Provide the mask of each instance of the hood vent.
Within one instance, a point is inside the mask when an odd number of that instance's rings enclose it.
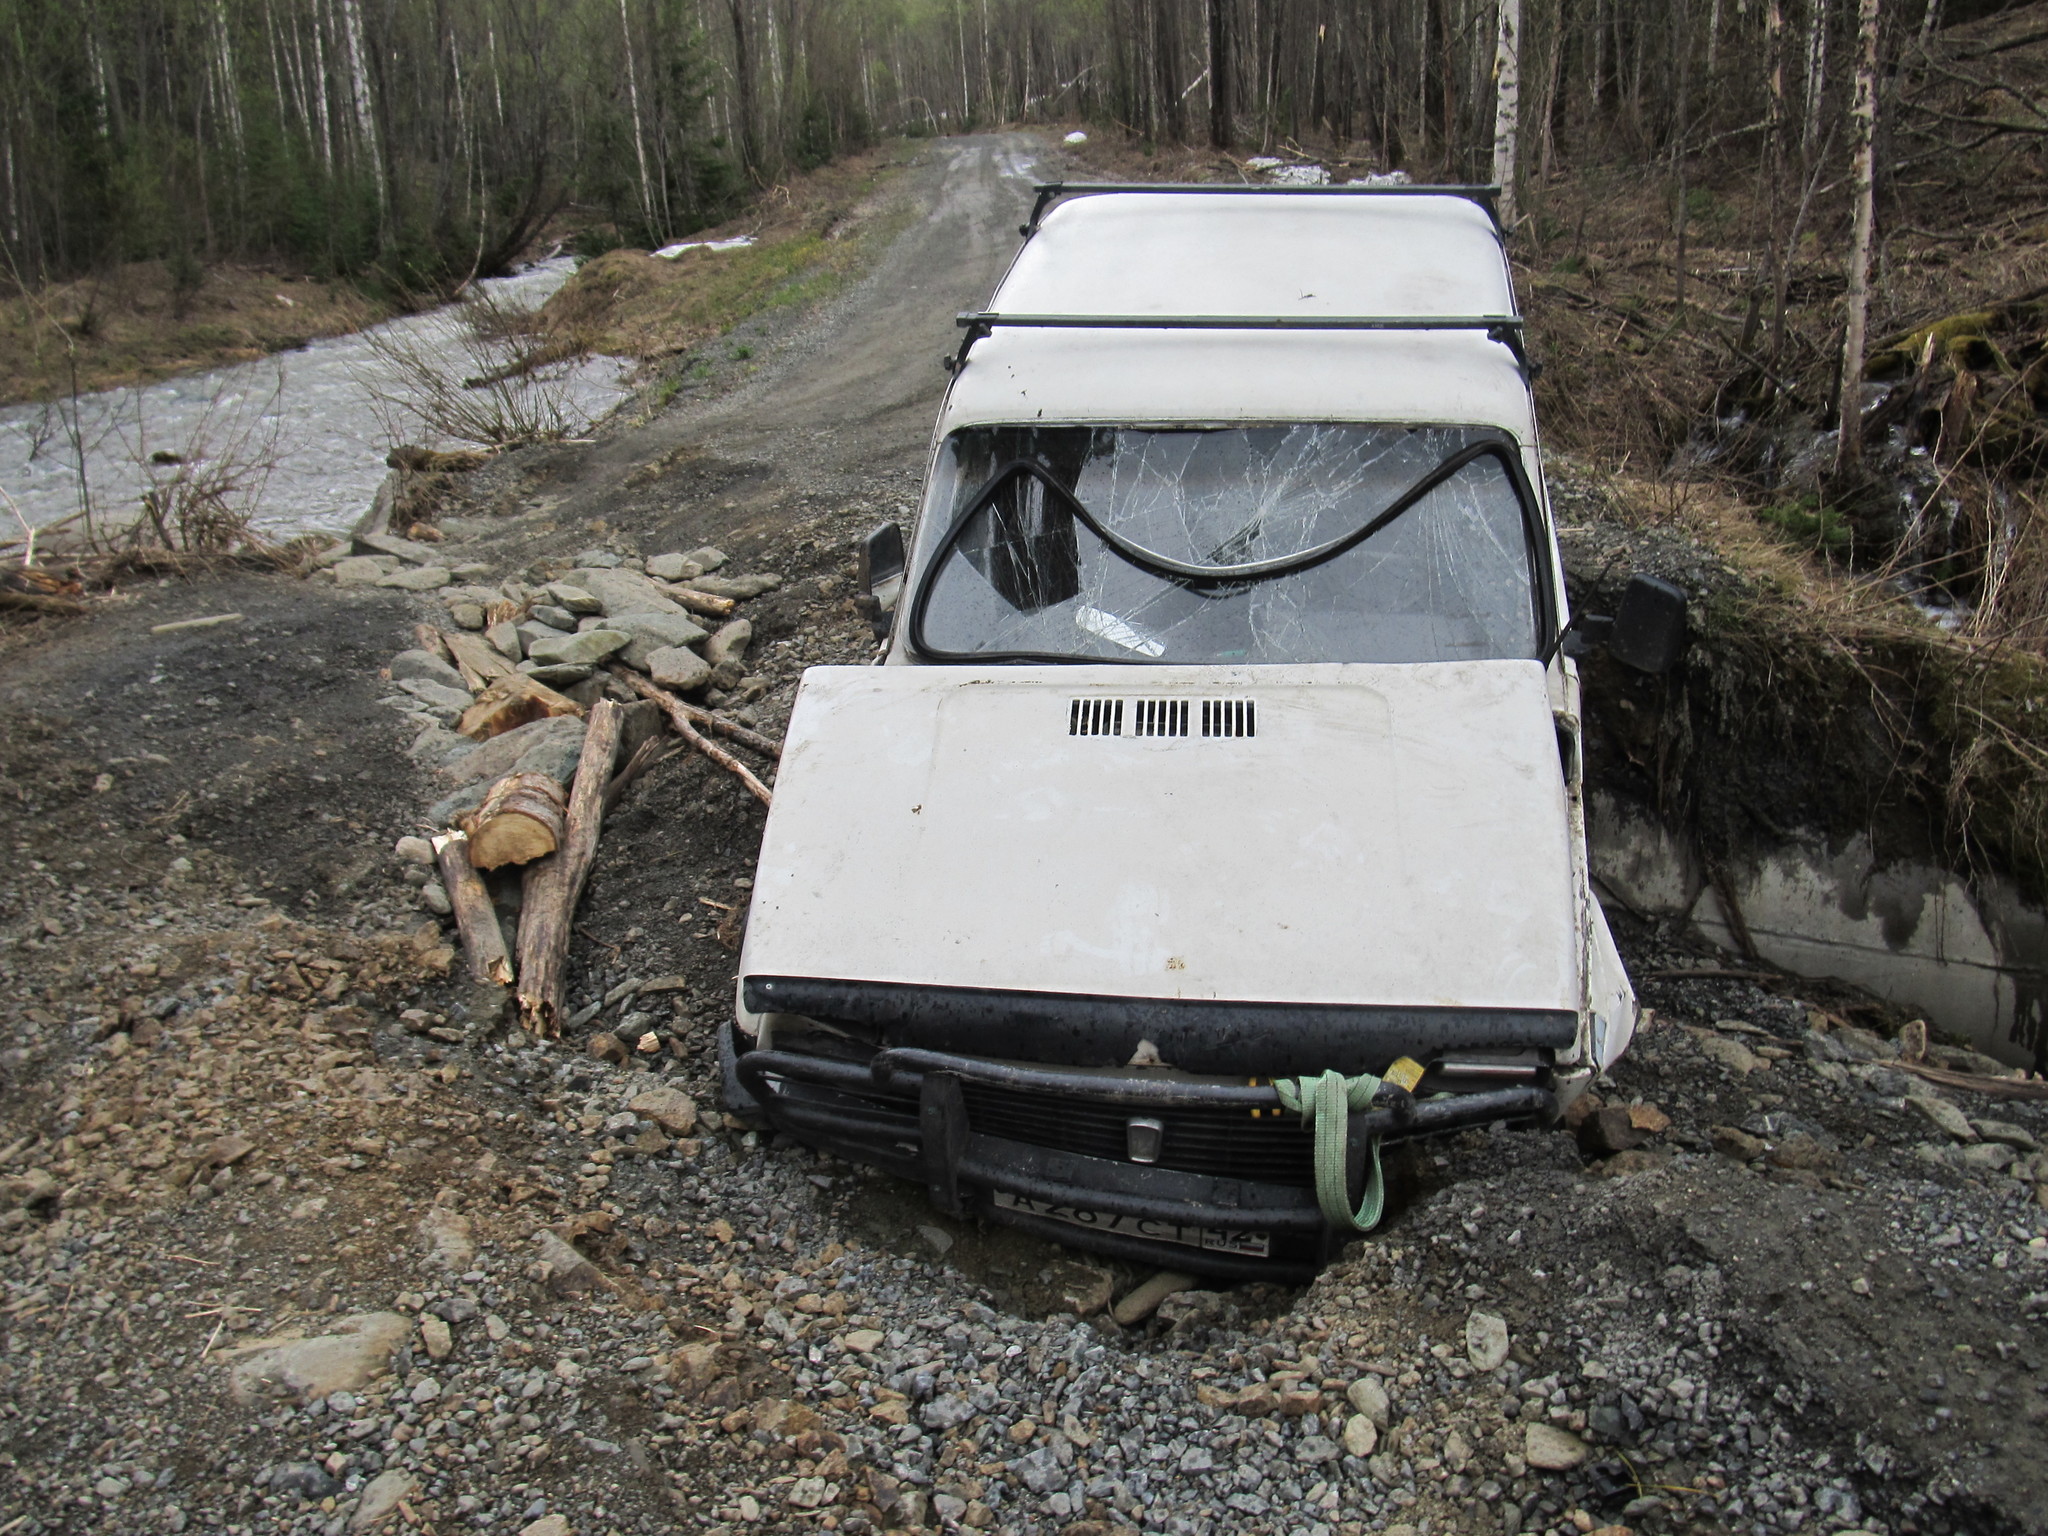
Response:
[[[1196,716],[1195,701],[1184,699],[1121,699],[1099,698],[1077,698],[1070,701],[1068,735],[1073,736],[1125,736],[1127,704],[1131,736],[1188,738]],[[1204,738],[1248,738],[1256,735],[1256,702],[1248,698],[1199,700],[1199,735]]]

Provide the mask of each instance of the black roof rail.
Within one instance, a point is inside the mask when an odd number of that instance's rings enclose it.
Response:
[[[1500,234],[1497,201],[1502,188],[1496,184],[1439,184],[1383,183],[1329,185],[1193,183],[1050,182],[1035,184],[1036,199],[1028,222],[1018,229],[1027,241],[1038,229],[1046,209],[1061,197],[1111,193],[1190,195],[1248,194],[1262,196],[1352,196],[1387,197],[1446,196],[1469,200],[1486,210]]]
[[[1523,317],[1514,315],[1422,316],[1184,316],[1158,315],[1012,314],[993,312],[961,312],[955,319],[964,334],[957,352],[947,363],[948,371],[958,374],[975,343],[1001,328],[1119,330],[1291,331],[1296,332],[1359,331],[1419,332],[1426,331],[1483,331],[1489,339],[1509,349],[1526,380],[1533,382],[1538,370],[1530,364],[1526,353]]]

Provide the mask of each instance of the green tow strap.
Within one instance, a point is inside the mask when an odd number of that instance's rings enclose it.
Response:
[[[1349,1079],[1332,1069],[1315,1078],[1276,1080],[1272,1084],[1284,1107],[1301,1115],[1304,1125],[1313,1129],[1315,1187],[1319,1206],[1328,1223],[1360,1232],[1371,1232],[1382,1219],[1384,1194],[1378,1135],[1370,1138],[1370,1170],[1357,1212],[1350,1210],[1347,1185],[1348,1122],[1350,1111],[1368,1109],[1383,1081],[1367,1073]]]

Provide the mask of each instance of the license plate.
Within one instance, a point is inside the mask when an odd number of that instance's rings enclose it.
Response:
[[[1269,1257],[1271,1237],[1268,1232],[1215,1229],[1184,1225],[1160,1218],[1121,1215],[1043,1201],[996,1190],[992,1197],[996,1206],[1087,1229],[1171,1243],[1211,1252],[1257,1258]]]

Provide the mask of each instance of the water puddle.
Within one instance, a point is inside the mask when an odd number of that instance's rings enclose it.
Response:
[[[96,517],[118,526],[133,517],[141,495],[164,469],[152,456],[245,463],[259,527],[272,535],[349,526],[367,508],[385,472],[384,457],[396,437],[443,447],[414,420],[395,422],[376,396],[395,387],[368,336],[390,336],[460,375],[467,359],[461,307],[447,306],[359,333],[316,340],[303,349],[162,382],[95,393],[63,401],[0,408],[0,484],[30,524],[41,528],[75,516],[81,505],[80,447],[83,451],[83,483]],[[592,422],[624,398],[625,361],[594,357],[559,377],[557,392],[577,421]],[[575,262],[564,256],[482,285],[499,302],[535,307],[572,275]],[[0,517],[0,538],[13,520]]]

